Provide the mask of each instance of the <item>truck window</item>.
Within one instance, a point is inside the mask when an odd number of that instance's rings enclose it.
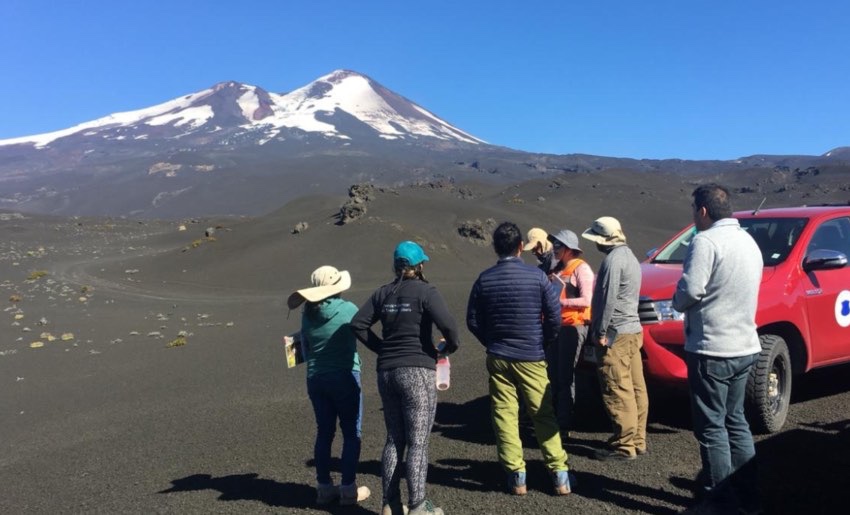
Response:
[[[808,220],[804,218],[756,218],[740,218],[739,221],[741,225],[755,240],[761,251],[765,266],[774,266],[784,261],[791,252]]]
[[[740,218],[739,223],[754,239],[760,248],[765,266],[774,266],[784,261],[792,250],[808,221],[808,218]],[[660,250],[652,260],[652,263],[661,264],[680,264],[684,262],[690,242],[696,233],[696,228],[692,227],[685,231]],[[850,224],[844,234],[850,236]],[[850,220],[845,219],[849,225]]]
[[[658,252],[651,262],[663,264],[667,263],[678,264],[683,263],[687,253],[688,247],[693,237],[696,233],[696,228],[692,227],[685,231]]]
[[[841,217],[824,222],[818,227],[808,245],[806,254],[808,255],[811,251],[819,249],[825,249],[832,250],[844,253],[846,256],[850,256],[850,220],[846,217]]]

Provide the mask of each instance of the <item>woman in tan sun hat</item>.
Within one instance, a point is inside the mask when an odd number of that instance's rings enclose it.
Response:
[[[359,460],[361,444],[361,425],[363,408],[360,373],[360,359],[356,349],[356,340],[348,325],[357,310],[356,305],[341,298],[340,294],[351,287],[351,277],[348,271],[340,271],[330,265],[316,268],[311,277],[312,286],[298,290],[291,294],[287,302],[289,308],[294,309],[303,304],[301,328],[301,341],[307,367],[307,390],[316,415],[317,431],[314,449],[317,483],[317,504],[327,504],[339,499],[340,504],[351,505],[370,497],[369,488],[356,485],[356,470]],[[338,419],[343,436],[341,463],[342,480],[339,488],[335,487],[330,474],[331,448]]]

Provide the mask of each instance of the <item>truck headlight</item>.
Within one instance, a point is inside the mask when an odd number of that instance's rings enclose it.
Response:
[[[673,309],[672,304],[672,300],[664,300],[660,301],[655,301],[655,308],[658,314],[659,321],[676,320],[680,321],[684,320],[684,314]]]

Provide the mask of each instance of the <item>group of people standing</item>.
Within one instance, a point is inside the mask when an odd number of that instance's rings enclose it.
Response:
[[[604,461],[630,461],[647,452],[646,428],[649,403],[641,358],[642,334],[638,311],[641,276],[639,262],[629,248],[619,220],[601,216],[580,235],[605,255],[596,274],[584,260],[577,234],[566,228],[552,235],[537,227],[529,231],[525,242],[516,223],[502,222],[492,234],[497,263],[480,274],[469,293],[465,325],[485,348],[492,419],[498,455],[511,494],[526,495],[526,469],[518,424],[522,409],[530,418],[556,495],[570,494],[573,484],[563,443],[574,427],[575,371],[583,352],[596,363],[604,404],[612,422],[613,434],[594,457]],[[318,503],[355,504],[371,496],[368,487],[356,485],[363,409],[357,339],[377,355],[377,380],[387,434],[382,456],[382,515],[444,514],[425,496],[429,437],[436,410],[435,364],[439,356],[454,353],[459,345],[457,325],[438,290],[425,279],[423,269],[429,258],[417,243],[405,240],[393,252],[394,281],[379,287],[359,309],[339,295],[351,286],[350,273],[325,265],[312,273],[312,286],[294,292],[287,301],[291,310],[306,302],[302,315],[301,340],[307,366],[307,388],[316,416],[315,459]],[[758,350],[750,344],[731,361],[714,351],[713,336],[694,327],[708,322],[700,315],[715,293],[712,272],[715,237],[693,242],[673,304],[685,312],[688,360],[695,421],[707,488],[716,487],[737,469],[753,462],[752,435],[747,449],[742,410],[742,382]],[[697,230],[729,233],[733,227],[726,189],[712,184],[709,193],[694,191]],[[336,487],[330,475],[330,456],[337,418],[343,435],[340,486]],[[725,455],[721,452],[717,425],[731,425]],[[722,247],[738,246],[738,254],[751,250],[736,232]],[[403,505],[400,490],[403,460],[409,504]],[[527,265],[520,257],[524,250],[535,254],[540,266]],[[718,370],[732,378],[733,387],[714,378]],[[751,295],[752,280],[736,287],[744,295]],[[444,339],[438,343],[432,331],[435,325]],[[736,316],[755,317],[753,307]],[[727,202],[715,210],[718,195]],[[371,327],[381,322],[380,337]]]

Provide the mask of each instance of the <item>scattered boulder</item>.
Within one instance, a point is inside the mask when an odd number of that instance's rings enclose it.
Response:
[[[465,221],[460,224],[457,229],[459,235],[468,241],[477,245],[488,245],[491,241],[491,234],[496,224],[492,218],[482,222],[480,220],[470,221]]]
[[[466,186],[461,186],[463,187],[458,188],[457,192],[459,197],[464,200],[472,200],[476,198],[475,192],[470,188]]]
[[[370,184],[354,184],[349,189],[349,199],[340,207],[340,211],[337,215],[338,220],[337,225],[344,225],[363,217],[367,211],[365,204],[374,199],[376,190],[374,186]]]
[[[362,204],[349,201],[342,206],[338,215],[338,225],[344,225],[363,217],[367,211],[366,206]]]
[[[376,188],[370,184],[354,184],[349,189],[349,196],[354,203],[365,203],[374,199]]]
[[[297,223],[290,233],[295,234],[299,234],[304,232],[309,228],[309,224],[306,222],[301,222]]]

